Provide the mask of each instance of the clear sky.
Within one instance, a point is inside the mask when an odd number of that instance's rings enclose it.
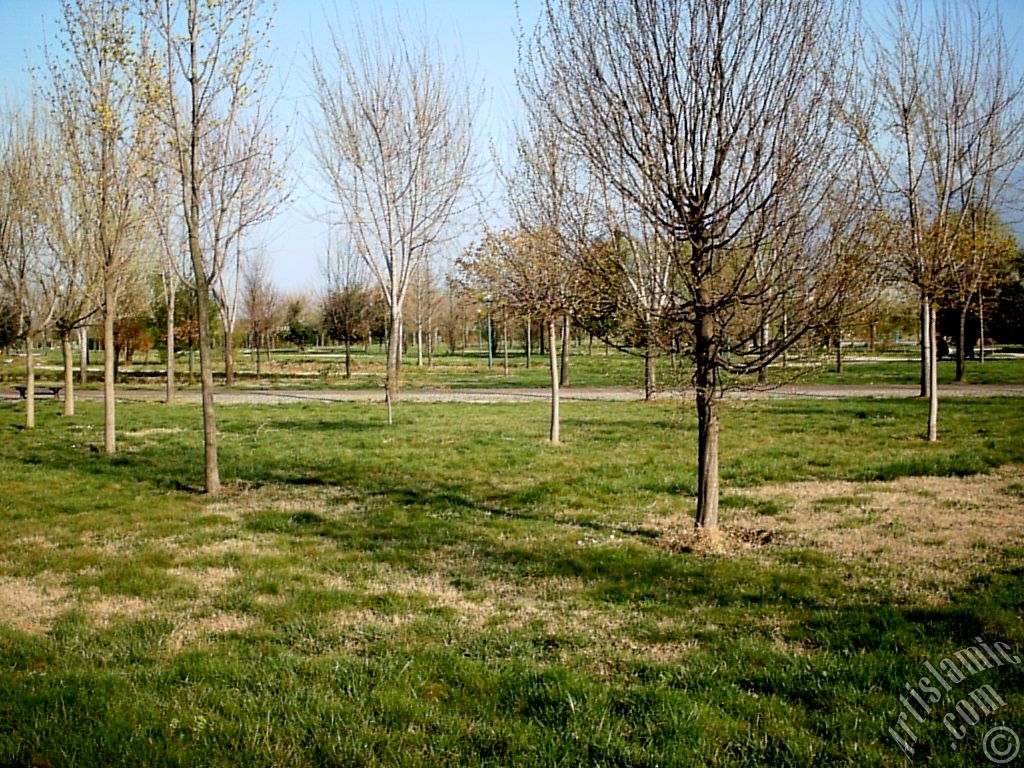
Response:
[[[527,28],[533,27],[543,0],[418,0],[279,0],[273,35],[278,71],[286,78],[283,110],[305,111],[308,98],[308,46],[324,51],[328,48],[325,19],[346,26],[357,12],[365,19],[381,7],[386,15],[397,9],[433,26],[444,48],[459,52],[467,69],[475,73],[486,95],[479,114],[481,139],[477,150],[483,159],[489,157],[488,142],[494,139],[499,145],[510,115],[517,113],[516,78],[518,12]],[[319,202],[308,192],[317,172],[306,157],[299,140],[295,158],[296,200],[259,234],[268,252],[278,286],[285,291],[315,290],[318,283],[318,262],[327,247],[327,226],[315,218]],[[59,0],[0,0],[0,83],[8,95],[17,97],[27,93],[26,62],[41,63],[43,41],[54,41],[60,9]],[[1024,35],[1024,0],[991,0],[1001,14],[1010,43],[1019,47]],[[285,115],[282,122],[293,122],[295,136],[302,137],[301,121]],[[874,13],[883,0],[863,0],[868,14]],[[1024,66],[1018,51],[1017,65]]]
[[[285,79],[285,97],[280,108],[300,114],[307,110],[309,97],[308,52],[310,44],[325,53],[329,46],[326,20],[345,26],[358,13],[365,21],[380,7],[386,15],[398,10],[432,26],[444,49],[458,52],[468,73],[474,74],[486,98],[479,112],[480,140],[477,149],[483,159],[489,157],[491,135],[502,133],[509,114],[516,109],[517,12],[514,0],[423,0],[419,2],[363,0],[279,0],[272,37],[278,73]],[[315,290],[320,277],[318,264],[327,246],[327,226],[314,217],[320,204],[307,187],[316,180],[316,171],[299,145],[294,156],[295,200],[258,234],[269,255],[277,284],[283,291]],[[40,65],[44,40],[52,45],[58,29],[60,6],[59,0],[0,0],[0,86],[7,95],[18,99],[28,93],[27,61]],[[531,28],[539,13],[540,0],[521,0],[518,4],[526,25]],[[294,123],[292,140],[302,136],[301,121],[284,114],[281,121]]]

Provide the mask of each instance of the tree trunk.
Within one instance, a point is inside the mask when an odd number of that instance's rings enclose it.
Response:
[[[563,331],[561,353],[560,386],[568,386],[569,382],[569,349],[571,330],[571,322],[569,316],[565,315],[563,322]]]
[[[88,331],[87,327],[83,325],[79,330],[79,383],[83,385],[88,384]]]
[[[835,361],[835,370],[837,374],[843,374],[843,342],[842,329],[838,327],[836,336]]]
[[[345,345],[345,378],[346,380],[351,378],[351,346],[350,335],[346,334],[344,343]]]
[[[255,349],[255,361],[257,382],[259,383],[261,379],[261,340],[260,335],[257,334],[255,338],[254,351]]]
[[[509,374],[509,341],[507,321],[503,315],[502,322],[502,335],[503,357],[503,375],[507,377]]]
[[[176,291],[170,290],[167,303],[166,344],[166,364],[165,403],[174,404],[176,391],[175,380],[175,295]]]
[[[936,343],[936,310],[933,302],[929,310],[929,340],[930,344],[929,377],[928,442],[937,442],[938,395],[937,378],[938,367],[936,357],[937,348]]]
[[[982,364],[985,362],[985,330],[983,306],[983,294],[979,292],[978,302],[979,304],[979,363]]]
[[[115,385],[117,352],[114,345],[114,310],[112,297],[108,296],[105,301],[103,314],[104,356],[104,378],[103,382],[104,400],[104,450],[106,454],[114,454],[116,450],[115,422],[116,414],[114,389]]]
[[[65,416],[74,416],[75,412],[74,383],[74,367],[73,352],[70,331],[64,331],[60,334],[62,349],[63,368],[64,378],[64,401],[62,413]]]
[[[233,349],[233,332],[225,326],[224,331],[224,356],[225,386],[234,386],[235,382],[235,371]]]
[[[920,321],[921,331],[920,335],[921,359],[920,384],[920,397],[928,397],[931,378],[930,373],[931,363],[933,359],[932,350],[933,333],[931,327],[931,310],[929,297],[922,291],[920,303]]]
[[[190,386],[194,384],[194,343],[190,341],[188,355],[188,383]]]
[[[651,353],[649,342],[645,349],[644,362],[644,397],[645,401],[649,401],[654,398],[656,391],[656,362]]]
[[[714,333],[713,320],[708,314],[698,320],[696,330],[695,367],[696,401],[698,420],[698,475],[696,527],[706,532],[714,532],[718,526],[719,488],[719,464],[718,447],[719,425],[716,395]]]
[[[525,364],[527,369],[531,369],[532,355],[532,335],[531,333],[532,319],[528,317],[525,324],[525,347],[526,359]]]
[[[556,322],[552,320],[548,322],[550,381],[551,379],[551,404],[549,440],[552,445],[560,445],[560,416],[559,412],[560,400],[560,380],[557,349]]]
[[[958,337],[956,357],[956,365],[955,380],[958,384],[963,381],[964,371],[965,351],[966,329],[966,322],[969,305],[969,299],[960,308],[959,314]]]
[[[418,322],[416,329],[416,338],[417,358],[416,367],[422,367],[424,362],[423,349],[423,343],[422,324]]]
[[[25,429],[33,429],[35,426],[35,372],[34,349],[32,333],[28,332],[25,336],[26,360],[26,393],[25,416]]]
[[[402,322],[400,313],[393,311],[391,319],[391,332],[388,338],[385,383],[385,398],[387,410],[387,422],[389,426],[393,425],[393,406],[396,398],[400,377],[399,363],[402,341],[400,337]]]

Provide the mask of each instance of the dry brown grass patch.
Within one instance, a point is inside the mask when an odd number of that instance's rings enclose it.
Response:
[[[1008,465],[989,474],[964,477],[910,477],[884,482],[802,482],[747,489],[743,493],[757,499],[773,500],[786,511],[778,516],[762,515],[752,509],[727,510],[721,538],[726,544],[705,545],[691,533],[692,517],[681,515],[648,519],[647,524],[659,530],[663,544],[677,551],[727,553],[776,543],[817,548],[842,560],[883,570],[882,579],[902,591],[925,592],[962,583],[981,561],[1009,545],[1024,541],[1024,500],[1010,491],[1011,483],[1022,476],[1022,468]]]
[[[53,621],[66,607],[67,589],[60,580],[48,574],[42,574],[31,579],[11,577],[0,577],[0,606],[4,607],[0,615],[0,622],[14,629],[31,634],[42,634],[49,629]]]

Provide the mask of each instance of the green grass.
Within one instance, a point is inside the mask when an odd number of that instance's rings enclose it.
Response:
[[[36,584],[40,627],[0,624],[0,765],[678,766],[699,765],[905,765],[890,735],[903,685],[920,677],[923,662],[951,654],[980,635],[1024,648],[1024,552],[1007,542],[944,598],[895,588],[896,574],[868,561],[852,564],[797,542],[727,556],[677,555],[657,545],[655,523],[693,513],[696,423],[689,406],[629,403],[565,403],[562,448],[546,446],[546,405],[398,405],[395,428],[385,430],[377,404],[219,407],[223,500],[196,495],[202,468],[199,409],[140,404],[119,407],[121,453],[110,459],[92,449],[101,441],[100,409],[88,403],[74,419],[60,419],[53,404],[41,404],[38,429],[24,432],[16,406],[0,405],[0,589]],[[1019,400],[944,401],[937,446],[921,439],[925,405],[916,401],[765,401],[727,404],[722,413],[723,516],[746,507],[772,517],[786,513],[782,502],[755,498],[758,486],[809,479],[866,481],[917,475],[966,475],[1024,461]],[[983,673],[1009,705],[974,728],[955,751],[938,715],[917,729],[921,751],[939,765],[978,765],[983,732],[1000,722],[1024,733],[1024,675],[1018,666]],[[855,507],[860,497],[836,495],[827,508]]]
[[[360,348],[353,350],[353,376],[345,380],[343,350],[336,348],[303,350],[283,349],[275,352],[272,364],[265,364],[263,377],[256,378],[253,358],[236,351],[236,387],[328,388],[346,390],[383,387],[384,354],[374,346],[367,353]],[[546,356],[534,354],[529,369],[521,349],[510,355],[509,375],[505,375],[500,353],[488,369],[486,353],[471,348],[464,353],[451,355],[441,351],[433,357],[433,366],[417,366],[414,349],[404,357],[403,381],[407,388],[468,389],[546,388],[550,384]],[[848,358],[843,373],[835,374],[832,359],[819,355],[811,367],[805,358],[783,370],[780,364],[770,368],[771,381],[811,385],[915,385],[919,380],[919,363],[902,356],[887,360]],[[591,351],[582,343],[570,357],[569,384],[578,387],[624,387],[640,389],[643,384],[643,358],[610,348],[606,355],[604,345],[596,341]],[[965,384],[1024,384],[1024,358],[993,358],[984,362],[966,361]],[[122,381],[130,385],[159,387],[162,383],[162,362],[158,352],[151,352],[148,363],[137,358],[135,366],[122,366]],[[683,358],[674,365],[668,357],[656,361],[660,387],[671,388],[690,386],[691,369]],[[61,377],[59,351],[52,351],[39,359],[46,365],[38,374],[42,379],[56,381]],[[0,380],[12,383],[24,377],[24,359],[16,358],[7,364],[0,364]],[[942,360],[939,365],[939,386],[954,384],[956,363]],[[178,356],[177,384],[187,386],[186,357]],[[93,353],[92,387],[98,386],[102,353]],[[743,377],[730,383],[755,386],[756,377]],[[215,353],[215,364],[220,371],[219,353]]]

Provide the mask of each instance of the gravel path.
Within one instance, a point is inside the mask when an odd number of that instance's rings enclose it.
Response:
[[[918,396],[917,385],[787,385],[765,390],[734,390],[725,394],[727,398],[744,400],[790,398],[836,399],[849,397],[910,398]],[[282,404],[306,401],[341,402],[383,401],[383,389],[357,390],[309,390],[252,389],[244,390],[217,391],[215,398],[221,404],[248,404],[261,403]],[[406,402],[465,402],[488,403],[544,401],[550,397],[547,389],[510,388],[506,389],[476,389],[458,390],[412,389],[401,391],[397,399]],[[637,401],[642,399],[642,390],[627,388],[569,388],[561,389],[562,399],[568,401]],[[1024,397],[1024,385],[950,385],[940,387],[940,397],[980,397],[995,396]],[[125,401],[163,401],[163,389],[117,388],[117,399]],[[670,390],[659,394],[658,400],[688,400],[694,397],[693,390]],[[200,393],[196,390],[178,392],[178,402],[186,404],[200,402]],[[89,389],[76,391],[76,398],[80,400],[101,400],[102,391]],[[8,400],[18,400],[17,392],[5,389],[0,396]]]

